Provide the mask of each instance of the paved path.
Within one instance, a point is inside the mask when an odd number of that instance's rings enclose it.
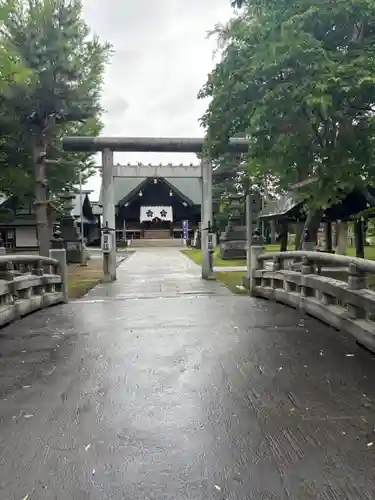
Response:
[[[91,259],[96,260],[102,260],[103,258],[103,254],[101,248],[90,247],[87,249],[90,254]],[[121,252],[121,251],[116,253],[116,259],[117,265],[127,258],[129,254],[126,252]]]
[[[274,303],[232,295],[221,284],[200,281],[200,269],[174,249],[140,250],[118,267],[118,283],[99,286],[82,300],[35,314],[2,330],[0,341],[0,499],[5,500],[147,500],[284,500],[375,499],[374,469],[375,465],[374,360],[372,355],[356,346],[352,340],[312,319],[300,318],[295,311]]]

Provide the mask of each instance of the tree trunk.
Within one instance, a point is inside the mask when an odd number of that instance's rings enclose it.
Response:
[[[39,254],[43,256],[49,256],[50,242],[50,237],[49,224],[47,212],[47,206],[48,202],[47,197],[47,188],[45,176],[45,169],[46,165],[45,161],[46,151],[46,142],[44,136],[40,137],[34,150],[35,198],[35,210],[37,234],[39,249]]]
[[[284,220],[281,224],[280,239],[280,251],[283,252],[287,251],[288,245],[288,223],[285,221]]]
[[[295,225],[295,240],[294,244],[295,250],[298,250],[299,248],[299,243],[303,234],[304,225],[302,223],[298,222],[296,222]]]
[[[307,242],[316,244],[317,237],[317,233],[319,229],[323,212],[322,208],[319,210],[309,210],[307,216],[298,246],[298,250],[301,250],[303,247],[303,242]],[[307,239],[308,240],[304,239],[306,234]]]
[[[332,251],[332,223],[329,221],[325,223],[325,251],[331,253]]]
[[[356,257],[363,258],[364,258],[364,230],[362,217],[354,221],[355,241]]]
[[[55,221],[55,217],[56,213],[50,202],[50,195],[49,190],[47,185],[47,200],[48,202],[46,210],[47,210],[47,216],[48,226],[49,236],[50,248],[51,246],[51,241],[53,237],[53,230]]]

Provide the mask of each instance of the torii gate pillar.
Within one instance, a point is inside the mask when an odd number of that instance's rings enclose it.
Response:
[[[115,209],[114,186],[114,168],[113,151],[109,149],[104,149],[102,152],[102,183],[103,215],[103,227],[107,226],[110,230],[110,248],[108,253],[103,253],[103,282],[111,282],[116,280],[116,240]]]

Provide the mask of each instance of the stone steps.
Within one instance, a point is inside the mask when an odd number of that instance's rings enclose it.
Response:
[[[162,239],[158,239],[152,238],[154,239],[139,239],[129,240],[130,249],[131,248],[154,247],[173,247],[184,248],[184,244],[183,240],[170,238],[168,239],[164,238]]]

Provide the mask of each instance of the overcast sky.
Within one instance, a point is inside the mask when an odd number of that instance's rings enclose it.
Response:
[[[106,110],[104,135],[118,136],[195,137],[204,136],[198,122],[207,104],[196,99],[197,93],[205,82],[208,73],[213,66],[213,52],[216,45],[214,40],[206,40],[207,32],[213,29],[216,23],[226,21],[231,17],[230,0],[84,0],[84,15],[93,32],[113,44],[114,55],[106,74],[103,98],[103,105]],[[132,162],[158,163],[163,162],[189,163],[195,161],[195,155],[146,153],[116,153],[115,162],[125,163]],[[87,187],[98,192],[101,181],[97,178],[89,181]]]

